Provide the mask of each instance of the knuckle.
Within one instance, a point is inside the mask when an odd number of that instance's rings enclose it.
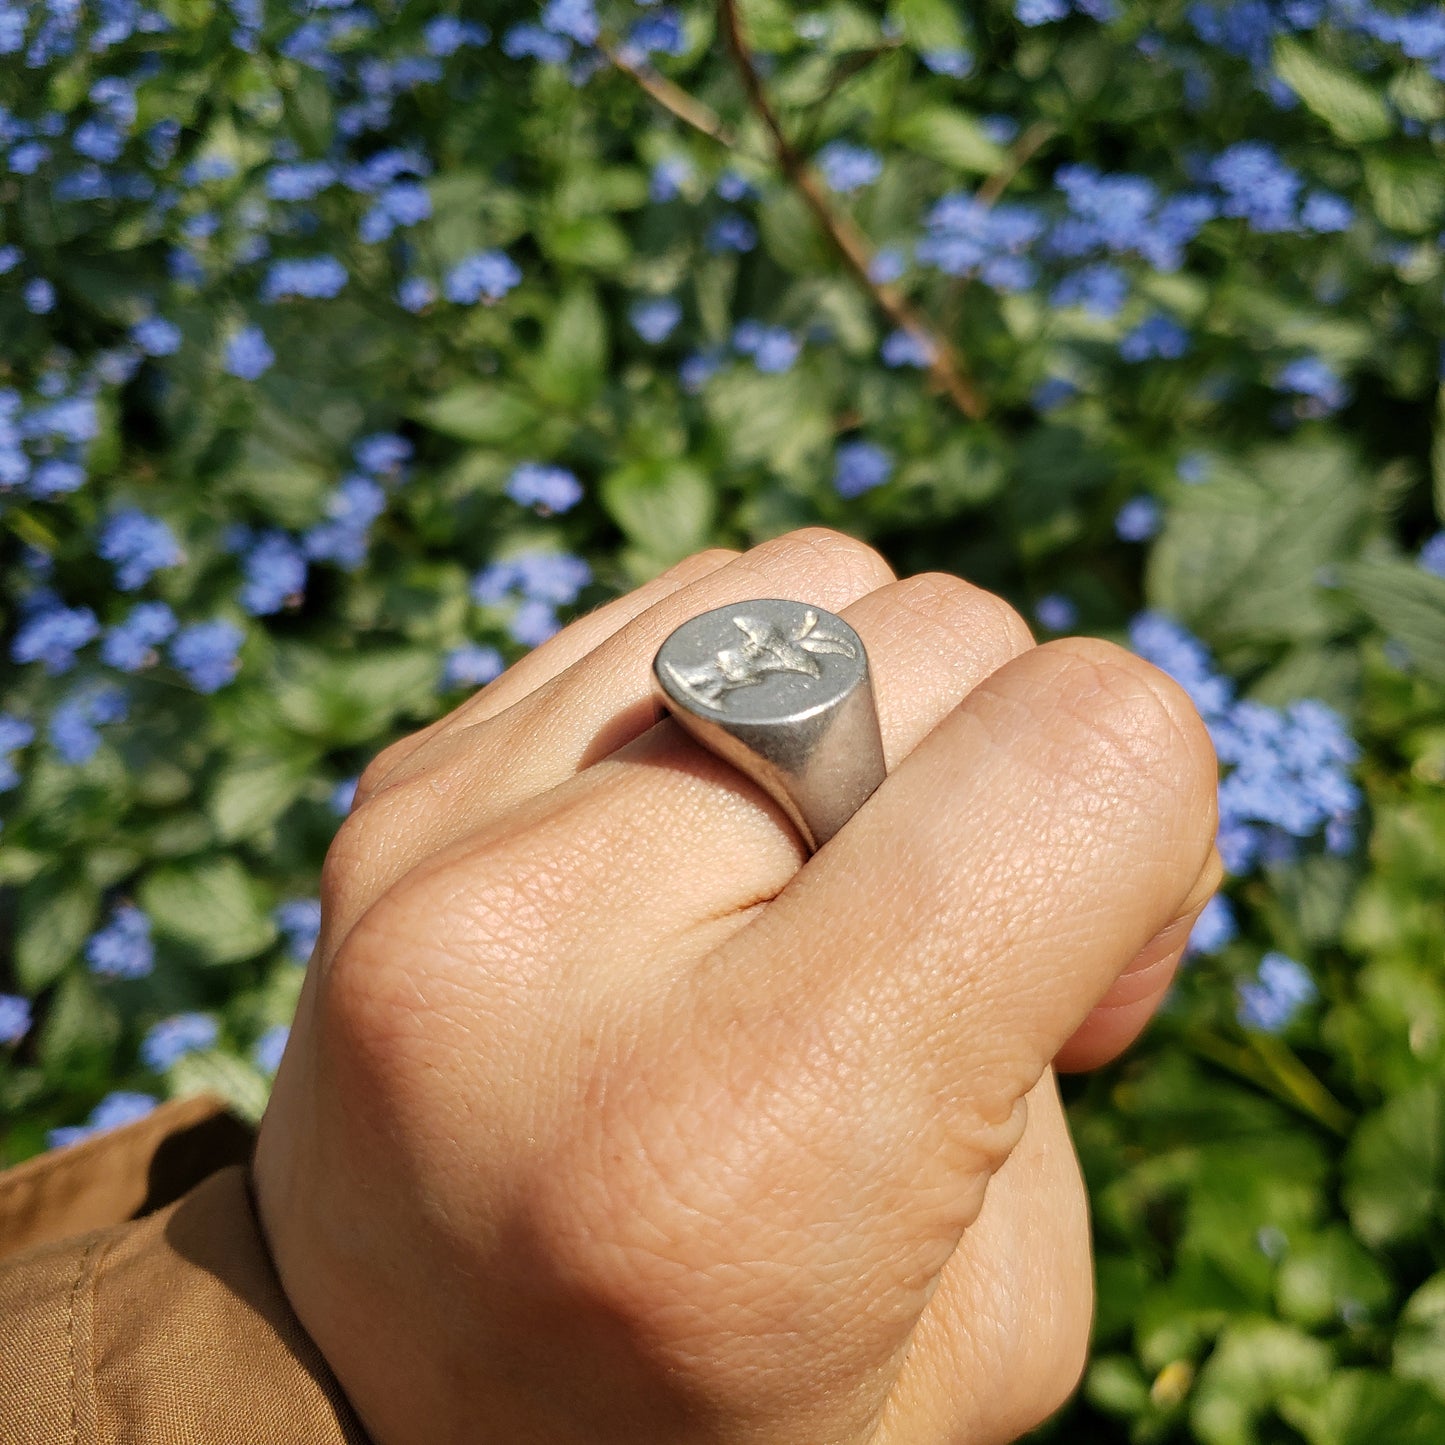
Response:
[[[1002,598],[951,574],[940,572],[929,572],[903,579],[890,589],[902,607],[926,619],[947,626],[966,625],[970,631],[990,641],[1002,644],[1001,650],[1012,656],[1030,648],[1034,641],[1031,630],[1020,614]]]
[[[735,549],[720,547],[711,547],[693,554],[669,567],[660,575],[659,580],[672,580],[683,581],[704,575],[738,558],[741,554]]]
[[[754,563],[799,576],[805,585],[816,576],[837,581],[849,596],[865,594],[894,580],[894,573],[882,556],[871,546],[849,535],[825,527],[806,527],[762,544],[751,553]]]
[[[1174,797],[1191,801],[1214,800],[1218,767],[1207,729],[1187,694],[1175,681],[1149,663],[1118,646],[1098,639],[1070,638],[1044,644],[1041,650],[1052,653],[1059,663],[1053,704],[1086,726],[1122,766],[1135,770],[1154,785],[1165,784]]]
[[[417,736],[408,736],[389,745],[371,759],[360,776],[357,786],[353,811],[382,787],[391,773],[408,757],[418,744]]]

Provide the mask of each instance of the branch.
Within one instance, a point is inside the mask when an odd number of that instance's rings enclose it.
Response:
[[[600,40],[597,46],[614,67],[630,78],[656,102],[686,124],[724,146],[731,149],[736,139],[732,131],[711,108],[656,71],[644,65],[636,65],[624,57],[620,51]]]
[[[1024,166],[1057,132],[1053,124],[1046,121],[1037,121],[1027,127],[1010,148],[1002,165],[984,181],[976,193],[976,199],[987,207],[994,205]]]
[[[778,166],[806,203],[842,260],[892,323],[924,344],[931,358],[929,369],[934,382],[964,415],[976,421],[986,413],[986,404],[951,348],[934,333],[910,302],[893,285],[876,282],[871,274],[873,256],[868,241],[847,216],[834,212],[815,173],[785,135],[769,100],[743,34],[736,0],[718,0],[719,16],[752,110],[770,133]]]

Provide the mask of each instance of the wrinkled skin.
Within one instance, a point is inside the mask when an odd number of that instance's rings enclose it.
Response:
[[[709,551],[574,623],[437,724],[386,749],[369,768],[323,868],[324,924],[254,1163],[261,1219],[286,1291],[378,1445],[726,1442],[730,1445],[980,1445],[1013,1439],[1059,1407],[1082,1372],[1093,1303],[1086,1202],[1053,1071],[1095,1066],[1133,1040],[1167,989],[1191,924],[1216,885],[1214,754],[1192,706],[1170,679],[1115,646],[1083,638],[1038,645],[1004,602],[946,574],[897,581],[877,553],[841,535],[812,529],[738,553]],[[761,595],[808,601],[843,615],[869,647],[890,776],[842,832],[811,859],[773,801],[684,736],[650,701],[649,662],[664,636],[691,615]]]

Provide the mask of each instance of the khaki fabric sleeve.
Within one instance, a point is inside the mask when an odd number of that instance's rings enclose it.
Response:
[[[23,1445],[366,1445],[366,1438],[320,1354],[289,1308],[265,1248],[243,1163],[224,1163],[172,1202],[132,1220],[123,1218],[82,1234],[35,1244],[47,1232],[31,1210],[37,1192],[49,1191],[58,1209],[120,1209],[144,1182],[139,1209],[160,1190],[151,1163],[170,1135],[153,1123],[148,1132],[136,1125],[20,1167],[22,1190],[0,1174],[0,1253],[19,1231],[3,1216],[7,1202],[27,1201],[12,1217],[25,1219],[30,1245],[0,1259],[0,1443]],[[74,1162],[81,1150],[105,1143],[91,1153],[103,1185]],[[58,1170],[66,1185],[42,1182],[42,1166]]]

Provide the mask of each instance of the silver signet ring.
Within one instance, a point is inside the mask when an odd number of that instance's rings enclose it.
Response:
[[[712,610],[686,621],[668,636],[654,658],[653,673],[661,701],[692,738],[754,780],[782,806],[812,851],[834,836],[885,778],[885,762],[865,649],[856,632],[844,620],[814,605],[779,599],[759,599]]]

